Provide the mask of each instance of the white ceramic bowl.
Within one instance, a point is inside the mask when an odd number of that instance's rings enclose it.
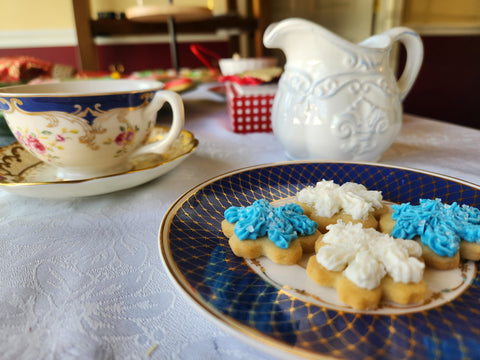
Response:
[[[233,75],[242,73],[246,71],[259,69],[273,67],[277,65],[277,59],[273,57],[265,57],[263,58],[224,58],[219,60],[219,64],[222,75],[226,76],[229,75]]]

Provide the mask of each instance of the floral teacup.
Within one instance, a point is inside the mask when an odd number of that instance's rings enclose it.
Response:
[[[42,161],[57,167],[57,175],[60,179],[73,180],[104,176],[125,172],[131,168],[130,157],[143,153],[162,153],[171,145],[181,132],[184,122],[183,102],[178,94],[170,91],[161,90],[162,84],[155,81],[133,80],[92,80],[6,87],[0,89],[0,107],[12,132],[20,143],[31,153]],[[155,125],[156,115],[166,101],[171,105],[173,116],[170,131],[162,141],[146,144],[150,133]]]

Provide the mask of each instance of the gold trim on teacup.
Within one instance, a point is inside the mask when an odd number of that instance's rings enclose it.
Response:
[[[166,91],[168,90],[164,90],[165,83],[158,81],[150,80],[122,79],[120,80],[94,80],[68,81],[56,83],[34,84],[30,84],[11,86],[0,88],[0,97],[48,97],[57,98],[70,97],[68,98],[77,97],[106,96],[116,95],[133,94],[148,92],[156,92],[160,90]],[[91,91],[93,92],[79,90],[67,92],[61,88],[62,92],[45,91],[40,93],[36,92],[20,92],[24,89],[37,89],[50,87],[54,87],[58,85],[66,85],[67,87],[71,84],[79,85],[86,84],[90,86],[94,84],[111,84],[115,83],[119,85],[122,83],[129,83],[145,83],[150,85],[148,88],[142,89],[110,91]]]

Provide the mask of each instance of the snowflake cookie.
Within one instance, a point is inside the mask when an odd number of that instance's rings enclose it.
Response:
[[[222,230],[225,236],[229,238],[229,244],[233,252],[237,256],[250,259],[265,256],[277,264],[290,265],[299,261],[304,252],[313,252],[315,242],[320,234],[317,230],[318,225],[307,217],[300,206],[292,203],[277,207],[272,206],[268,201],[261,199],[246,207],[231,207],[225,211],[225,218],[222,222]]]
[[[413,304],[422,303],[426,297],[427,287],[423,277],[425,265],[421,258],[421,248],[417,242],[410,240],[395,239],[372,228],[363,228],[361,224],[344,223],[340,221],[327,227],[328,232],[318,238],[315,246],[316,254],[310,257],[306,270],[308,275],[319,285],[336,288],[340,300],[356,310],[376,309],[381,301],[390,301],[400,304]]]
[[[416,240],[420,243],[423,257],[427,266],[441,270],[446,270],[458,267],[461,258],[475,261],[480,260],[480,209],[455,203],[447,204],[442,203],[440,199],[420,199],[419,205],[413,205],[406,203],[399,205],[392,205],[392,211],[381,216],[379,223],[379,230],[394,237]]]
[[[385,206],[382,200],[382,195],[380,191],[369,190],[361,184],[350,182],[339,185],[330,180],[323,179],[314,186],[308,186],[297,193],[296,200],[299,205],[304,209],[306,215],[319,224],[319,229],[322,233],[326,232],[326,227],[331,224],[335,224],[340,220],[346,223],[361,223],[364,227],[377,228],[378,224],[377,219],[385,210]]]

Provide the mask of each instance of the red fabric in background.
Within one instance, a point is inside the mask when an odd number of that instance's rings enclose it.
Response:
[[[71,66],[78,69],[79,64],[77,63],[76,47],[46,47],[44,48],[27,48],[5,49],[0,49],[0,57],[7,57],[28,56],[36,58],[54,64],[62,64]]]
[[[167,69],[172,68],[170,53],[170,47],[168,43],[155,43],[153,44],[135,44],[99,45],[98,50],[100,65],[100,70],[109,71],[109,65],[122,64],[126,73],[148,69]],[[5,49],[0,49],[0,57],[19,56],[31,56],[56,64],[70,65],[80,71],[82,71],[78,51],[76,46],[66,46],[63,47],[27,48]],[[203,63],[191,52],[190,47],[193,43],[178,43],[179,61],[181,67],[194,68],[204,67]],[[202,46],[216,53],[221,57],[231,57],[233,54],[229,41],[211,41],[201,43]]]
[[[126,73],[148,69],[168,69],[173,67],[171,62],[170,49],[170,45],[166,43],[160,43],[156,44],[126,45],[108,45],[100,46],[98,50],[101,69],[106,70],[110,64],[121,63],[124,67]],[[190,50],[191,43],[178,43],[179,63],[180,67],[195,68],[206,67]],[[216,53],[221,57],[231,57],[229,42],[202,42],[202,46]]]
[[[0,58],[0,82],[10,82],[27,81],[42,76],[47,76],[51,73],[52,65],[50,62],[27,56],[18,56],[14,57],[4,57]]]

